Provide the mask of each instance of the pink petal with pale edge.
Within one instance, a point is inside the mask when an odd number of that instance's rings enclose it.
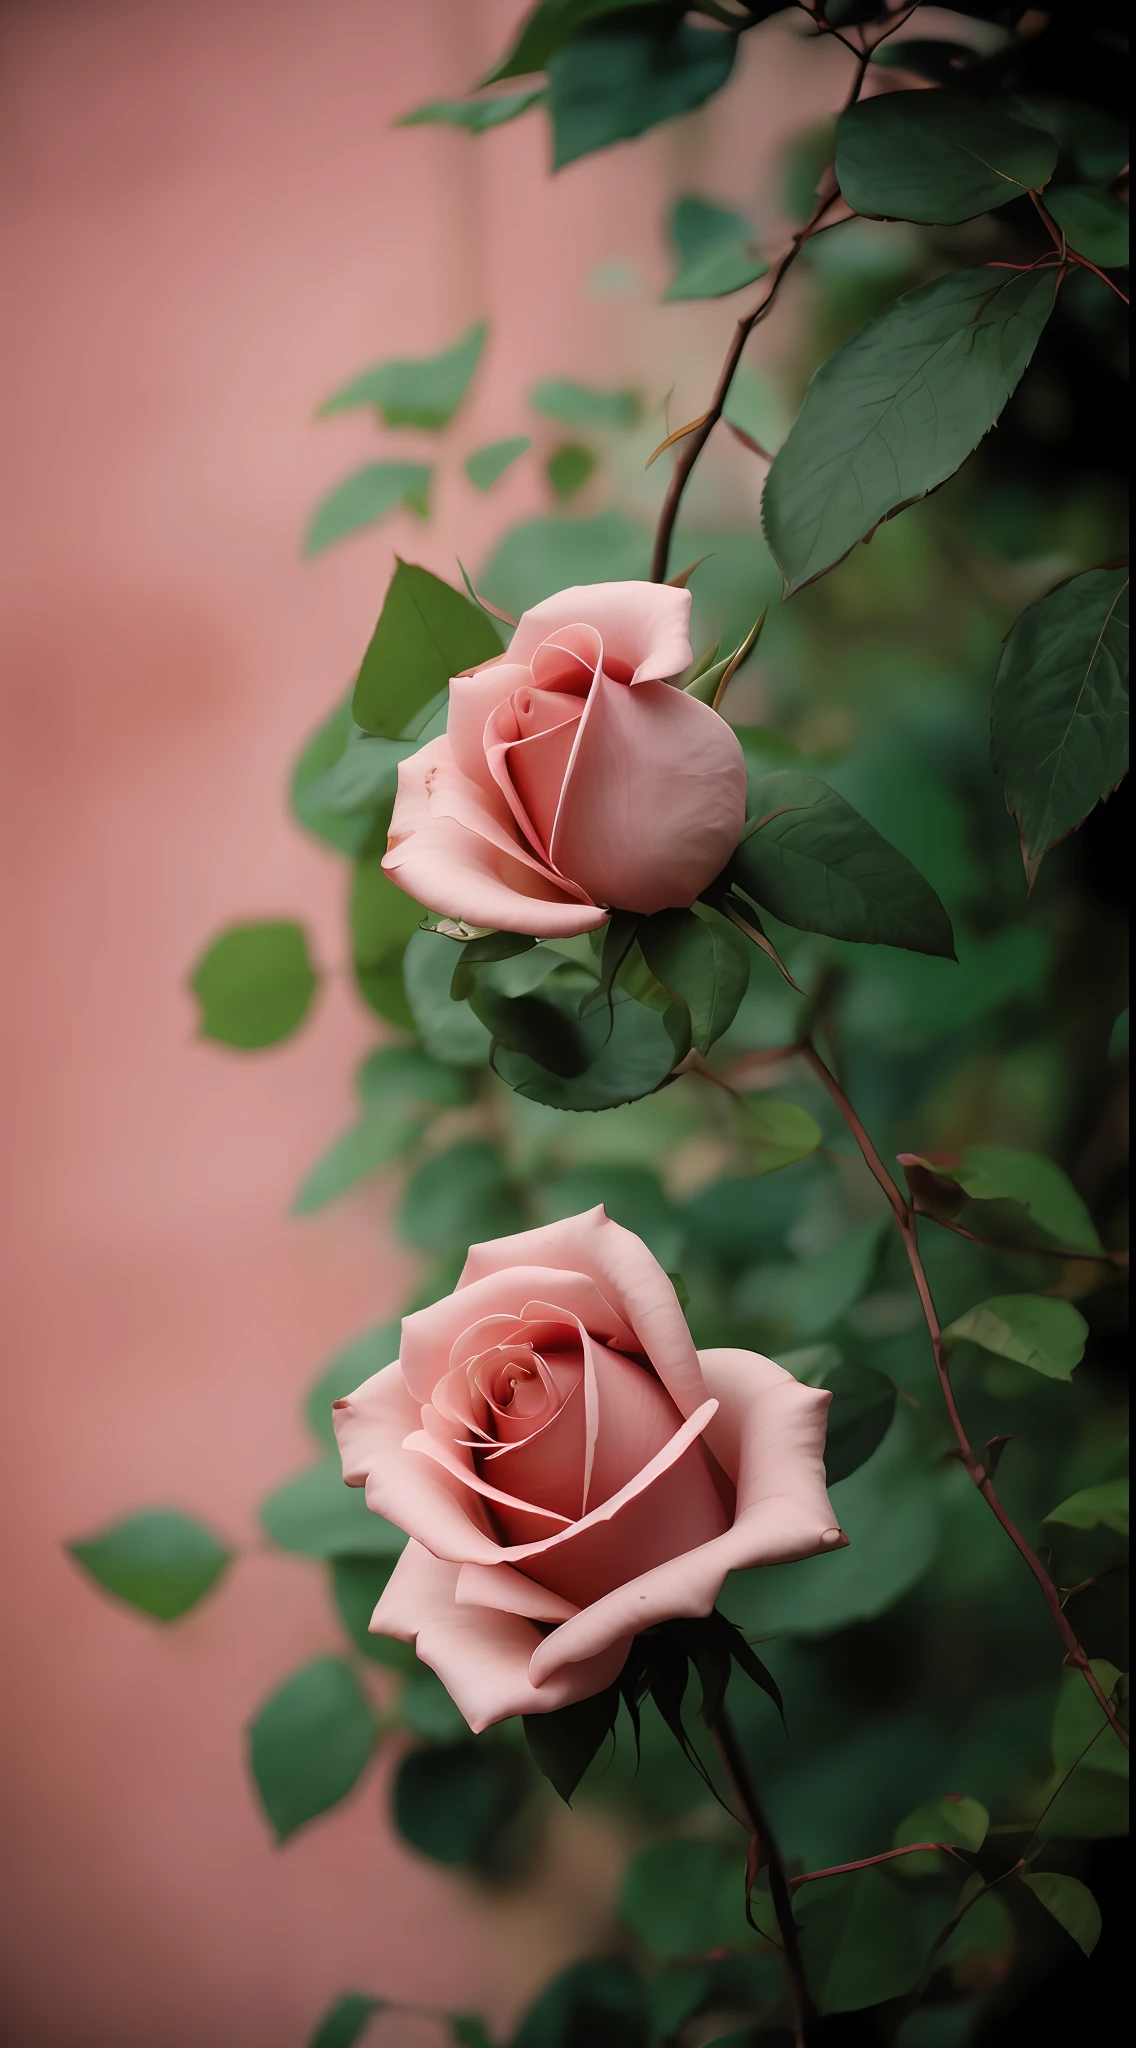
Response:
[[[537,1691],[526,1672],[541,1633],[531,1620],[487,1606],[461,1605],[456,1598],[459,1566],[441,1561],[413,1541],[402,1554],[373,1614],[371,1630],[416,1644],[418,1657],[436,1672],[475,1734],[512,1715],[549,1711],[602,1691],[618,1676],[630,1644],[614,1644],[596,1658],[564,1669]]]
[[[494,1608],[538,1621],[561,1622],[570,1619],[579,1610],[575,1605],[536,1583],[514,1568],[504,1564],[493,1566],[467,1564],[460,1567],[456,1593],[459,1603]]]
[[[564,627],[585,624],[597,629],[606,654],[631,667],[635,683],[677,675],[692,660],[689,633],[691,592],[645,581],[628,580],[571,587],[548,598],[522,614],[508,651],[509,663],[529,664],[541,643]]]

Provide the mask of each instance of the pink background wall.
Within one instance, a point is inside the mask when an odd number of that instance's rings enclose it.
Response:
[[[462,452],[527,425],[520,393],[541,374],[676,380],[672,420],[697,410],[730,325],[728,308],[658,308],[651,296],[589,301],[586,281],[597,262],[628,257],[662,277],[661,198],[687,186],[751,204],[781,136],[836,93],[841,67],[774,34],[749,38],[741,77],[715,112],[548,181],[542,118],[484,139],[389,126],[395,113],[469,83],[505,45],[515,0],[11,0],[3,9],[2,189],[7,515],[3,552],[3,821],[7,855],[4,1046],[7,1301],[3,1449],[5,1679],[0,1694],[6,1868],[0,2023],[11,2048],[289,2048],[343,1986],[480,2007],[502,2022],[559,1961],[602,1938],[620,1850],[598,1823],[557,1823],[555,1854],[523,1896],[480,1897],[405,1852],[383,1826],[381,1782],[277,1853],[243,1783],[242,1724],[281,1674],[337,1641],[317,1573],[262,1551],[242,1560],[217,1598],[169,1632],[93,1595],[60,1544],[144,1503],[183,1504],[237,1542],[256,1543],[252,1503],[310,1455],[297,1410],[304,1386],[337,1343],[394,1307],[408,1278],[374,1191],[302,1225],[282,1213],[303,1168],[347,1117],[349,1067],[371,1030],[341,980],[294,1045],[244,1060],[195,1042],[184,972],[206,936],[234,915],[301,914],[328,963],[341,961],[342,866],[289,826],[281,793],[290,761],[359,658],[397,546],[452,576],[454,551],[477,563],[500,527],[543,504],[538,469],[524,464],[485,500],[460,475]],[[384,451],[364,414],[313,424],[319,397],[384,353],[436,350],[483,312],[494,319],[494,350],[456,431],[433,527],[400,518],[304,567],[296,543],[313,499],[356,463]],[[411,2042],[402,2020],[375,2037]]]

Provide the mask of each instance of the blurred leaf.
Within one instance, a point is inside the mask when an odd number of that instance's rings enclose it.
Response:
[[[300,925],[290,920],[272,920],[263,922],[235,924],[221,933],[207,948],[194,967],[190,983],[201,1007],[200,1035],[241,1050],[258,1050],[281,1041],[297,1029],[306,1017],[317,988],[317,974],[311,962],[306,936]]]
[[[1129,1009],[1127,1005],[1118,1015],[1114,1023],[1109,1037],[1108,1054],[1110,1060],[1127,1060],[1129,1049]]]
[[[415,1749],[402,1758],[393,1783],[394,1823],[406,1843],[436,1863],[486,1871],[492,1869],[501,1851],[501,1839],[528,1796],[530,1782],[525,1759],[518,1751],[497,1739],[467,1739]]]
[[[384,599],[382,610],[362,662],[353,699],[353,716],[365,731],[397,739],[412,718],[442,692],[447,692],[450,678],[502,653],[501,640],[489,618],[464,595],[425,569],[396,557],[396,567]]]
[[[330,1560],[332,1593],[336,1608],[348,1637],[357,1650],[373,1662],[400,1670],[413,1669],[415,1660],[412,1646],[370,1633],[369,1626],[372,1615],[397,1561],[394,1556],[388,1558],[345,1556]]]
[[[629,12],[637,6],[654,4],[654,0],[539,0],[524,18],[505,59],[481,84],[490,85],[517,76],[526,76],[546,69],[550,57],[589,23],[614,12]]]
[[[315,1435],[328,1449],[335,1451],[336,1443],[331,1406],[332,1402],[349,1394],[398,1356],[401,1324],[395,1320],[382,1323],[360,1334],[341,1347],[326,1365],[305,1400],[305,1418]]]
[[[735,60],[737,37],[731,33],[689,25],[674,8],[666,4],[622,13],[617,20],[580,35],[554,52],[548,60],[548,105],[553,131],[553,169],[560,169],[586,155],[637,135],[700,106],[727,82]]]
[[[836,175],[844,198],[857,214],[927,223],[959,223],[1018,198],[1028,189],[1040,189],[1053,174],[1058,150],[1046,131],[1014,121],[995,104],[954,93],[914,90],[888,93],[851,105],[839,116],[836,128]]]
[[[358,861],[354,870],[349,910],[355,980],[358,990],[371,1009],[402,1029],[410,1027],[412,1020],[402,982],[401,967],[408,940],[416,933],[423,909],[382,871],[381,854],[376,853]]]
[[[807,1560],[731,1575],[719,1606],[751,1637],[764,1638],[779,1635],[814,1637],[877,1617],[895,1604],[930,1569],[939,1539],[940,1495],[924,1458],[913,1451],[909,1427],[901,1410],[879,1449],[849,1478],[831,1487],[832,1503],[838,1522],[850,1539],[849,1546]]]
[[[842,796],[814,776],[783,768],[757,780],[750,794],[760,816],[750,825],[725,872],[725,878],[785,924],[847,940],[888,945],[950,958],[955,957],[951,923],[938,897],[910,862],[884,839]]]
[[[740,1135],[747,1147],[754,1174],[765,1175],[797,1162],[815,1152],[822,1142],[822,1130],[812,1116],[796,1104],[762,1091],[749,1094],[743,1099]]]
[[[285,1551],[310,1557],[360,1556],[395,1559],[408,1540],[403,1532],[368,1509],[363,1487],[346,1487],[338,1454],[295,1475],[262,1501],[259,1513],[261,1523],[270,1539]]]
[[[531,436],[521,435],[489,444],[471,453],[465,460],[464,466],[469,479],[479,491],[487,492],[500,477],[531,445]]]
[[[428,515],[427,495],[433,475],[430,466],[408,460],[367,464],[339,484],[319,502],[309,522],[302,553],[309,559],[339,540],[381,519],[400,506],[425,519]]]
[[[811,382],[801,413],[772,465],[763,498],[763,527],[785,579],[787,595],[828,571],[883,520],[922,497],[950,477],[994,424],[1028,364],[1055,302],[1054,272],[1017,275],[989,269],[952,271],[902,296],[824,363]]]
[[[130,1515],[88,1538],[69,1542],[66,1549],[100,1586],[124,1602],[161,1621],[173,1621],[194,1607],[215,1585],[233,1556],[204,1526],[174,1509],[156,1509]]]
[[[1107,192],[1079,186],[1054,185],[1045,192],[1045,205],[1064,233],[1071,248],[1103,268],[1127,268],[1129,263],[1129,209],[1127,204]]]
[[[645,1990],[626,1962],[602,1959],[571,1964],[545,1987],[526,2011],[512,2039],[511,2048],[600,2048],[649,2048],[649,2027]]]
[[[1127,1538],[1129,1532],[1129,1479],[1124,1477],[1105,1481],[1075,1493],[1044,1517],[1045,1523],[1056,1523],[1078,1529],[1087,1530],[1101,1526]]]
[[[633,1857],[625,1874],[619,1900],[620,1917],[638,1938],[656,1954],[667,1958],[700,1954],[706,1950],[733,1946],[753,1939],[745,1917],[745,1857],[711,1840],[672,1838],[648,1845]]]
[[[676,200],[669,221],[670,239],[676,254],[676,270],[664,296],[667,301],[720,297],[730,294],[767,273],[768,265],[752,251],[753,230],[747,217],[691,194]]]
[[[438,1253],[509,1234],[520,1227],[521,1216],[498,1149],[481,1139],[466,1139],[435,1154],[416,1169],[405,1184],[397,1218],[399,1232],[407,1243],[420,1251]]]
[[[454,98],[431,101],[401,117],[394,125],[401,127],[430,124],[447,126],[479,134],[511,121],[544,99],[543,87],[524,92],[483,98]]]
[[[314,1213],[353,1187],[415,1142],[428,1127],[429,1121],[408,1102],[398,1107],[389,1105],[369,1111],[338,1138],[307,1172],[291,1205],[290,1213],[297,1216]]]
[[[458,1108],[468,1105],[474,1097],[474,1084],[471,1076],[436,1060],[422,1047],[389,1045],[378,1048],[364,1059],[356,1075],[356,1089],[365,1107],[387,1109],[412,1103],[429,1105],[435,1108]]]
[[[311,801],[333,817],[351,817],[362,812],[370,814],[393,805],[400,763],[425,743],[424,739],[390,740],[362,732],[352,721],[349,740],[340,756],[311,791]],[[364,842],[370,833],[372,820],[369,814],[365,820]],[[447,706],[443,705],[440,726],[445,731]],[[424,737],[438,736],[431,732]]]
[[[468,1738],[468,1728],[463,1716],[441,1681],[427,1665],[414,1661],[399,1695],[399,1718],[417,1734],[432,1742]]]
[[[378,365],[352,380],[323,403],[317,416],[324,417],[365,404],[377,408],[387,426],[415,427],[435,430],[445,426],[457,410],[478,365],[487,332],[487,324],[480,321],[467,330],[451,348],[434,357],[392,360]]]
[[[1089,1888],[1071,1875],[1046,1872],[1025,1872],[1021,1879],[1047,1911],[1064,1929],[1088,1957],[1092,1954],[1100,1937],[1102,1922],[1100,1910]]]
[[[549,482],[556,496],[562,500],[568,500],[586,483],[596,466],[596,457],[585,447],[576,443],[566,443],[557,448],[548,459],[545,469]]]
[[[536,411],[570,428],[583,429],[618,429],[632,427],[639,418],[640,406],[637,394],[632,390],[602,391],[563,379],[553,379],[537,384],[530,393],[530,400]]]
[[[486,595],[515,615],[559,590],[574,584],[645,577],[649,563],[650,539],[644,528],[635,525],[615,509],[584,520],[553,515],[519,523],[504,536],[483,572],[482,587]]]
[[[307,1822],[347,1797],[370,1758],[375,1732],[373,1715],[350,1668],[337,1657],[318,1657],[285,1680],[258,1711],[248,1728],[249,1763],[264,1810],[280,1843]]]
[[[991,747],[996,772],[1004,778],[1006,803],[1019,828],[1027,871],[1031,880],[1044,853],[1075,829],[1094,806],[1116,788],[1128,767],[1128,570],[1095,569],[1064,583],[1022,614],[1006,639],[994,686]]]
[[[387,2001],[363,1993],[349,1992],[341,1995],[322,2017],[308,2043],[308,2048],[354,2048],[375,2015],[386,2009]]]
[[[449,2027],[451,2038],[457,2048],[494,2048],[493,2041],[483,2021],[477,2015],[465,2013],[450,2016]]]
[[[989,1813],[977,1800],[961,1795],[946,1795],[920,1807],[896,1828],[892,1845],[897,1848],[921,1841],[940,1842],[976,1853],[985,1840],[989,1826]],[[950,1868],[950,1858],[929,1852],[913,1854],[896,1860],[892,1867],[893,1875],[902,1879],[917,1878],[942,1874]]]
[[[666,1194],[658,1174],[648,1168],[613,1160],[582,1164],[552,1176],[541,1176],[538,1194],[542,1217],[550,1221],[575,1216],[602,1203],[609,1217],[641,1238],[665,1270],[676,1266],[682,1254],[682,1223]]]
[[[1082,1315],[1068,1300],[1022,1293],[996,1297],[965,1312],[943,1331],[943,1343],[949,1348],[962,1341],[972,1342],[989,1352],[1025,1365],[1049,1378],[1068,1380],[1083,1356],[1088,1327]]]
[[[877,1263],[886,1220],[880,1216],[853,1226],[829,1246],[791,1265],[769,1263],[749,1270],[735,1292],[735,1306],[740,1314],[773,1318],[784,1323],[794,1336],[805,1339],[819,1336],[846,1313],[867,1288]]]
[[[1128,161],[1129,145],[1127,124],[1120,117],[1101,108],[1043,93],[1028,93],[1011,98],[1008,108],[1013,117],[1044,129],[1057,139],[1062,156],[1068,158],[1082,176],[1090,180],[1109,181],[1121,171]]]
[[[1012,1924],[1004,1900],[995,1892],[983,1892],[983,1877],[977,1872],[967,1879],[959,1896],[958,1905],[971,1898],[975,1901],[937,1958],[939,1966],[952,1966],[971,1958],[1003,1958],[1008,1954],[1013,1938]]]
[[[1074,1767],[1089,1742],[1099,1733],[1099,1737],[1080,1768],[1094,1773],[1129,1778],[1129,1756],[1119,1738],[1107,1723],[1107,1718],[1080,1672],[1066,1668],[1062,1672],[1052,1731],[1053,1762],[1058,1773],[1063,1774]],[[1117,1668],[1106,1660],[1093,1658],[1092,1670],[1105,1696],[1111,1698],[1121,1676]]]
[[[830,1486],[849,1476],[871,1457],[885,1437],[895,1414],[896,1387],[885,1375],[858,1361],[847,1360],[832,1345],[821,1344],[781,1354],[778,1362],[802,1384],[831,1389],[833,1397],[828,1413],[824,1459],[827,1482]]]
[[[550,1712],[523,1716],[524,1730],[530,1753],[538,1768],[566,1803],[570,1803],[572,1795],[588,1767],[613,1730],[620,1703],[620,1691],[617,1683],[602,1692]]]
[[[977,53],[966,44],[914,37],[895,42],[889,41],[872,53],[872,63],[881,67],[903,71],[941,85],[953,82],[959,74],[972,66]]]
[[[291,807],[296,818],[314,835],[352,857],[361,851],[371,829],[371,818],[364,816],[342,816],[328,808],[322,800],[321,785],[342,756],[355,730],[349,698],[336,707],[310,738],[294,768],[290,790]]]
[[[703,916],[692,910],[668,910],[642,919],[635,931],[646,965],[673,1000],[689,1013],[693,1047],[705,1055],[733,1021],[749,983],[750,963],[746,942],[722,920]]]
[[[903,1995],[918,1979],[923,1959],[923,1945],[908,1895],[876,1870],[870,1869],[845,1877],[829,1879],[806,1886],[794,1897],[794,1912],[802,1928],[801,1947],[808,1983],[821,2013],[857,2011]]]
[[[450,1000],[451,980],[463,954],[453,942],[428,931],[414,931],[405,949],[403,974],[407,1004],[426,1052],[441,1063],[461,1067],[484,1066],[491,1042],[490,1033],[466,1004]]]

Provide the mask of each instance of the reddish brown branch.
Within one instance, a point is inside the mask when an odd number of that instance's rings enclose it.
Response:
[[[768,1868],[771,1898],[780,1934],[793,2007],[796,2048],[807,2048],[816,2010],[809,1992],[800,1949],[799,1930],[793,1914],[790,1884],[779,1847],[768,1821],[745,1760],[723,1707],[708,1722],[728,1782],[742,1811],[752,1839],[747,1872],[747,1914],[749,1889],[759,1867]]]
[[[892,1860],[916,1853],[929,1852],[947,1854],[961,1861],[966,1861],[955,1845],[932,1842],[920,1842],[872,1855],[847,1863],[805,1873],[789,1880],[789,1887],[791,1894],[801,1886],[818,1880],[856,1872]]]

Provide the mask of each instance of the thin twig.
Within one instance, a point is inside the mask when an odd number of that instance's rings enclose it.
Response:
[[[781,1937],[794,2015],[796,2048],[807,2048],[811,2027],[817,2013],[808,1989],[800,1948],[799,1930],[793,1914],[790,1884],[781,1853],[724,1707],[720,1707],[707,1721],[730,1786],[745,1816],[744,1823],[757,1843],[757,1862],[769,1870],[771,1898]]]
[[[1007,1243],[998,1239],[986,1238],[916,1203],[915,1208],[916,1215],[986,1249],[991,1249],[1016,1256],[1032,1256],[1062,1260],[1109,1264],[1121,1270],[1128,1270],[1130,1252],[1126,1249],[1111,1251],[1103,1249],[1099,1251],[1079,1250],[1057,1246]]]
[[[822,1879],[856,1872],[886,1862],[917,1853],[930,1852],[947,1854],[960,1861],[965,1861],[957,1846],[939,1842],[919,1842],[872,1855],[850,1862],[805,1873],[789,1879],[789,1889],[792,1894],[801,1886]]]

